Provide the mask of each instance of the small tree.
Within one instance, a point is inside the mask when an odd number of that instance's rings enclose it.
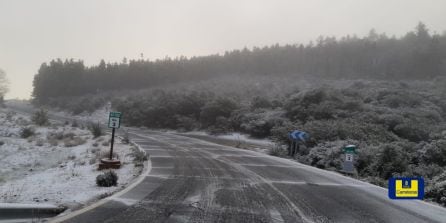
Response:
[[[6,76],[6,74],[1,68],[0,70],[0,106],[4,106],[4,98],[5,94],[9,91],[9,82]]]
[[[35,135],[35,130],[33,128],[29,127],[25,127],[21,129],[20,132],[20,136],[23,138],[28,138],[34,135]]]
[[[40,110],[34,113],[32,117],[32,121],[37,125],[42,126],[49,124],[49,121],[47,111],[43,110],[45,109],[40,109]]]

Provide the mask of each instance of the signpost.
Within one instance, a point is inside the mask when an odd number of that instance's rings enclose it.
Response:
[[[109,159],[101,159],[101,163],[99,165],[99,169],[115,168],[116,169],[120,168],[121,164],[119,160],[113,160],[113,150],[115,134],[115,130],[120,127],[121,120],[122,114],[121,112],[110,112],[109,114],[109,118],[108,127],[113,129],[112,130],[111,145],[110,150]]]
[[[343,172],[350,173],[355,173],[354,160],[354,154],[356,154],[356,146],[354,145],[348,145],[344,147],[343,150],[345,154],[345,159],[343,165]]]
[[[109,116],[109,120],[108,127],[113,129],[112,130],[111,146],[109,159],[112,160],[113,150],[114,141],[115,133],[115,129],[120,127],[120,122],[122,113],[118,112],[110,112]]]
[[[306,132],[295,130],[289,133],[290,144],[290,147],[288,155],[290,156],[294,156],[297,152],[299,147],[299,143],[305,143],[309,137],[309,136]]]

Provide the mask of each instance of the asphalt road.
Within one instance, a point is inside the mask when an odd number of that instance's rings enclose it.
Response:
[[[291,161],[251,151],[232,148],[173,134],[139,130],[133,130],[131,134],[133,140],[150,154],[151,170],[142,183],[123,195],[110,199],[104,204],[68,220],[67,222],[232,222],[418,222],[446,222],[446,209],[420,201],[396,201],[387,199],[387,190],[331,172],[321,170]]]

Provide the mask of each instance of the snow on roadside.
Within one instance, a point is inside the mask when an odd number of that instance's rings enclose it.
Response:
[[[250,138],[248,135],[239,133],[229,133],[231,134],[226,134],[217,136],[217,137],[225,139],[228,139],[232,140],[245,142],[253,144],[265,146],[269,146],[274,145],[274,142],[270,141],[272,140],[264,139],[258,139]]]
[[[48,127],[38,127],[31,124],[28,117],[12,113],[5,109],[0,109],[0,161],[0,203],[43,203],[67,206],[69,208],[75,208],[119,190],[130,182],[142,171],[142,166],[133,163],[132,145],[121,144],[120,140],[115,140],[114,152],[118,155],[123,165],[120,169],[115,171],[119,177],[117,187],[97,187],[95,177],[103,172],[97,170],[99,159],[108,155],[110,136],[104,136],[94,139],[88,130],[73,127],[54,124]],[[35,134],[25,139],[20,137],[20,130],[27,127],[35,129]]]
[[[212,135],[207,133],[203,131],[192,131],[188,132],[181,132],[181,134],[190,135],[204,136],[219,139],[223,139],[230,140],[235,142],[239,142],[241,145],[245,144],[249,144],[253,146],[259,146],[253,148],[255,151],[267,154],[269,152],[269,148],[270,148],[274,147],[275,143],[273,141],[266,139],[259,139],[251,138],[249,135],[240,133],[231,133],[216,135]],[[174,133],[180,133],[175,131]]]

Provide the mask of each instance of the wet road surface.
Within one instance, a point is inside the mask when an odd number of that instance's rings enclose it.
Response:
[[[142,183],[123,195],[108,200],[105,204],[70,219],[66,222],[230,222],[446,222],[446,209],[420,201],[395,201],[387,199],[387,190],[331,172],[321,170],[291,161],[251,151],[224,146],[173,134],[156,132],[147,130],[131,130],[132,140],[139,144],[150,155],[151,171],[145,177]]]

